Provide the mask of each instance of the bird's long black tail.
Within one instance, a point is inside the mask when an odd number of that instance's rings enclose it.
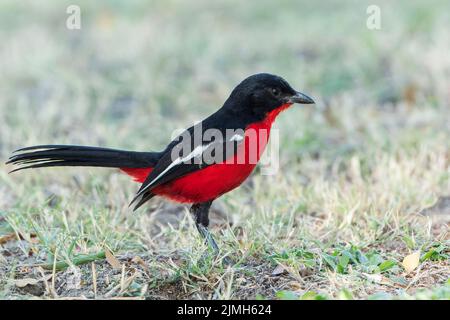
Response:
[[[154,167],[160,156],[158,152],[142,152],[128,151],[96,147],[68,145],[39,145],[16,150],[6,163],[20,166],[11,172],[32,168],[64,166],[82,166],[101,167],[124,168],[143,168]]]

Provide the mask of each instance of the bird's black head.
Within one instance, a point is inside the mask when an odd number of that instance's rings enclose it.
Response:
[[[240,109],[241,112],[243,107],[244,108],[259,116],[263,117],[272,111],[287,105],[290,105],[295,103],[302,104],[313,104],[314,102],[310,97],[293,89],[284,79],[278,76],[266,73],[260,73],[251,76],[242,81],[233,91],[226,103],[231,107]]]

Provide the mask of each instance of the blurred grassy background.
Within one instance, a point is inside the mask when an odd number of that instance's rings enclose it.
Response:
[[[375,243],[387,247],[399,239],[406,242],[410,250],[429,245],[438,239],[448,249],[448,232],[434,234],[421,222],[411,225],[408,217],[450,195],[449,168],[450,128],[450,3],[446,1],[259,1],[139,1],[11,1],[0,2],[0,158],[3,162],[15,148],[35,144],[60,143],[96,145],[141,150],[159,150],[164,146],[174,129],[183,128],[215,111],[224,101],[234,86],[250,74],[268,72],[281,75],[296,88],[315,98],[319,110],[293,108],[279,117],[276,124],[281,130],[281,174],[267,178],[255,175],[249,187],[240,189],[223,200],[226,210],[235,213],[236,226],[250,231],[243,239],[255,245],[249,254],[257,258],[324,236],[324,251],[340,241],[351,241],[362,247]],[[9,177],[5,165],[0,165],[0,210],[11,229],[24,234],[41,230],[46,244],[31,244],[38,251],[48,252],[59,246],[65,251],[71,245],[57,237],[85,234],[91,239],[79,247],[82,253],[107,243],[112,249],[142,251],[155,250],[147,233],[151,218],[129,217],[126,206],[136,186],[125,177],[106,171],[68,169],[28,172]],[[261,235],[249,227],[272,221],[281,222],[288,237],[281,240],[278,233]],[[66,9],[72,3],[81,7],[81,30],[68,30]],[[368,30],[366,9],[372,3],[381,8],[381,30]],[[195,232],[181,239],[169,228],[166,235],[174,239],[163,248],[171,250],[190,245]],[[336,286],[322,285],[329,275],[321,275],[318,287],[336,298]],[[46,209],[49,194],[62,195],[61,203],[53,209]],[[288,211],[299,224],[295,229],[291,221],[281,217]],[[234,298],[252,297],[256,294],[238,290]],[[228,245],[246,252],[239,244],[231,244],[234,238],[228,234]],[[69,229],[68,224],[86,223],[87,228]],[[381,240],[387,228],[398,230]],[[355,297],[366,297],[368,292],[356,291]],[[61,219],[62,207],[71,213]],[[93,236],[89,228],[104,230]],[[442,273],[449,272],[448,264],[443,266]],[[393,257],[401,260],[404,250]],[[258,186],[269,182],[267,190]]]
[[[1,83],[2,155],[18,146],[44,140],[98,143],[145,149],[162,147],[172,129],[202,118],[220,106],[236,83],[252,73],[264,71],[282,75],[298,88],[316,97],[322,105],[349,94],[354,104],[364,109],[372,105],[396,104],[408,97],[422,107],[434,108],[448,104],[449,72],[449,5],[447,1],[410,1],[407,5],[380,0],[382,30],[368,30],[366,26],[368,1],[328,1],[317,3],[297,1],[261,1],[257,5],[235,1],[186,3],[182,1],[153,2],[135,1],[111,1],[106,4],[81,1],[82,30],[69,30],[65,28],[66,8],[71,2],[46,3],[2,1],[0,14],[1,64]],[[289,118],[300,119],[299,110],[293,110]],[[339,114],[339,104],[333,110]]]

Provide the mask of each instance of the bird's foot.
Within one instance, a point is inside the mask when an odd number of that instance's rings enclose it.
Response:
[[[227,267],[232,266],[235,264],[233,260],[227,256],[220,256],[220,251],[215,251],[210,249],[212,248],[207,248],[200,258],[200,261],[204,262],[216,260],[218,261],[219,260],[223,267]]]
[[[207,228],[200,224],[197,226],[200,233],[205,240],[205,241],[208,246],[208,248],[202,257],[204,259],[211,254],[213,254],[215,258],[219,257],[224,267],[228,267],[229,266],[234,265],[234,263],[232,259],[227,256],[224,256],[220,258],[220,249],[216,242],[214,238]]]
[[[224,267],[233,266],[235,263],[232,259],[227,256],[223,256],[225,257],[222,257],[222,264]]]

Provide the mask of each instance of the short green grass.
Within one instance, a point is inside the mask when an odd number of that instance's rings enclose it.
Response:
[[[450,240],[448,230],[450,215],[450,63],[448,35],[450,8],[448,1],[410,2],[402,6],[391,1],[347,2],[258,1],[258,5],[240,1],[166,1],[152,4],[136,1],[115,1],[105,5],[81,0],[82,29],[74,32],[65,28],[67,2],[3,1],[0,5],[0,122],[0,159],[2,163],[18,147],[49,142],[94,145],[141,150],[160,150],[169,139],[173,130],[193,124],[219,107],[235,84],[248,75],[263,71],[279,74],[317,100],[317,108],[295,107],[280,115],[276,125],[280,132],[280,173],[265,177],[257,170],[243,186],[218,200],[212,214],[212,229],[222,249],[220,258],[205,255],[205,247],[186,208],[156,199],[133,215],[127,205],[139,186],[115,170],[97,169],[43,169],[7,175],[11,168],[0,163],[0,297],[9,299],[40,298],[263,299],[450,299]],[[382,30],[366,29],[366,5],[379,4],[382,16]],[[403,258],[419,250],[420,264],[408,274],[402,266]],[[237,264],[225,268],[219,259],[227,254]]]

